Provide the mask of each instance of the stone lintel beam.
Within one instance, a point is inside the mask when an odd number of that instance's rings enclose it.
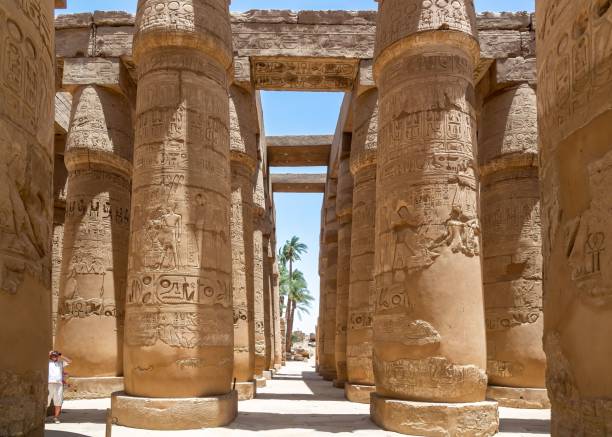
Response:
[[[271,90],[284,90],[288,89],[295,90],[322,91],[339,90],[350,91],[358,74],[359,60],[342,58],[288,56],[253,57],[251,63],[251,75],[253,86],[258,89]]]
[[[371,89],[376,87],[376,85],[373,76],[373,59],[364,59],[360,61],[354,89],[358,95],[360,95]]]
[[[321,166],[326,166],[328,163],[333,136],[321,135],[311,135],[307,136],[274,136],[266,137],[267,149],[267,157],[269,166],[286,167]]]
[[[55,9],[66,9],[67,7],[67,0],[54,0],[54,5]]]
[[[271,174],[272,186],[274,192],[293,193],[325,193],[326,175],[324,174]]]
[[[120,58],[65,58],[62,81],[62,87],[69,90],[86,85],[97,85],[112,88],[129,96],[136,93],[129,73]]]

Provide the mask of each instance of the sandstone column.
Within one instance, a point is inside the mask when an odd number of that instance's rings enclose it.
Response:
[[[254,312],[253,323],[255,347],[255,374],[257,387],[266,387],[266,381],[262,374],[265,369],[265,357],[264,300],[264,234],[266,234],[266,200],[264,180],[264,171],[263,164],[260,160],[258,163],[254,195],[254,213],[253,250],[254,268],[253,272],[254,284]]]
[[[325,360],[323,355],[325,334],[325,310],[327,290],[325,286],[326,255],[325,234],[325,214],[326,206],[324,200],[321,211],[321,223],[319,249],[319,261],[318,270],[320,282],[319,303],[319,309],[317,323],[317,327],[318,333],[316,353],[317,355],[317,373],[323,377],[325,365],[324,367]]]
[[[337,284],[335,346],[336,379],[334,385],[342,389],[347,380],[347,322],[350,276],[352,209],[353,187],[353,180],[350,170],[350,134],[346,136],[340,158],[338,174],[338,188],[336,200],[336,213],[338,224]]]
[[[264,265],[264,324],[265,350],[265,354],[264,375],[267,379],[271,379],[273,366],[274,344],[273,312],[272,303],[272,265],[274,254],[271,242],[272,234],[264,237],[264,250],[265,254]],[[270,231],[273,229],[268,216],[268,224]]]
[[[375,390],[375,384],[372,363],[373,337],[372,324],[375,297],[374,290],[374,251],[376,200],[376,164],[378,100],[378,94],[375,88],[356,97],[353,108],[354,120],[351,150],[351,169],[354,179],[351,245],[350,287],[348,309],[347,344],[347,383],[345,387],[345,394],[347,399],[354,402],[370,403],[370,393]]]
[[[429,435],[440,430],[449,434],[494,435],[498,429],[497,403],[484,402],[487,385],[484,318],[479,240],[479,225],[474,155],[475,141],[473,70],[479,55],[473,1],[438,2],[415,0],[385,0],[379,2],[376,55],[374,73],[379,92],[379,125],[377,167],[377,211],[375,260],[376,308],[374,319],[374,366],[376,393],[372,395],[372,419],[386,429],[407,434]]]
[[[139,68],[139,76],[132,204],[132,221],[125,328],[124,367],[126,394],[113,396],[113,417],[119,425],[152,429],[187,429],[226,425],[236,417],[237,395],[231,389],[233,365],[233,319],[231,281],[229,119],[228,72],[232,59],[228,0],[188,0],[180,3],[168,0],[139,0],[133,56]]]
[[[550,408],[545,387],[545,357],[542,345],[543,320],[542,307],[540,200],[538,172],[538,146],[536,94],[528,84],[504,89],[485,101],[479,145],[479,161],[481,177],[481,197],[484,289],[487,338],[487,370],[489,382],[488,398],[497,400],[504,406],[523,408]]]
[[[323,338],[321,362],[321,375],[325,380],[332,381],[337,377],[336,369],[335,350],[336,315],[337,287],[337,265],[338,243],[338,228],[336,214],[336,200],[337,180],[329,179],[327,184],[327,188],[325,204],[325,222],[324,241],[325,253],[324,258],[325,262],[324,267],[325,273],[323,286],[325,290],[324,294],[323,305],[322,321],[324,333]]]
[[[272,268],[272,289],[274,328],[274,363],[273,365],[275,370],[279,370],[282,365],[282,359],[283,351],[281,334],[280,321],[281,318],[280,313],[280,292],[279,275],[278,262],[276,258],[276,243],[273,247],[274,257],[275,255]]]
[[[60,290],[60,281],[62,264],[63,250],[64,229],[66,208],[66,184],[68,175],[64,160],[63,154],[57,153],[59,148],[63,153],[66,140],[65,136],[61,136],[61,143],[58,144],[58,137],[56,134],[55,147],[53,183],[53,191],[54,207],[53,220],[52,243],[52,310],[51,314],[53,343],[55,343],[55,336],[56,332]]]
[[[83,397],[107,397],[124,386],[120,378],[123,373],[122,351],[129,234],[133,139],[130,102],[121,94],[103,86],[87,85],[78,88],[74,94],[72,111],[64,158],[68,172],[64,234],[57,330],[55,347],[74,361],[70,366],[71,384],[69,391]]]
[[[53,208],[52,188],[53,167],[54,55],[53,1],[33,0],[26,4],[22,2],[1,2],[0,8],[0,136],[0,287],[0,348],[6,352],[0,357],[0,404],[3,408],[0,418],[0,435],[13,436],[42,436],[47,398],[47,352],[51,346],[51,231]]]
[[[236,380],[235,386],[239,400],[253,399],[256,391],[254,375],[254,333],[252,328],[254,303],[253,264],[253,179],[257,162],[257,137],[256,133],[257,123],[255,101],[251,93],[233,85],[230,89],[230,149],[232,196],[230,223],[232,258],[232,282],[234,321],[234,371],[233,375]]]
[[[552,407],[552,434],[556,436],[599,436],[609,434],[612,421],[612,374],[610,367],[612,348],[612,197],[610,193],[612,185],[612,71],[611,56],[612,8],[609,1],[593,0],[563,3],[547,0],[538,0],[536,4],[538,61],[538,106],[541,152],[542,213],[544,270],[544,346],[547,358],[547,385]]]

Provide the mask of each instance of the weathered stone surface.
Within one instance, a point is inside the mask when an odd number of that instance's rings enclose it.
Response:
[[[93,52],[92,27],[69,27],[63,28],[61,27],[56,30],[55,53],[58,58],[66,58],[91,56]]]
[[[183,398],[179,399],[135,397],[129,396],[122,392],[114,393],[111,399],[112,413],[112,420],[114,424],[134,428],[157,430],[183,430],[220,427],[229,425],[235,418],[237,414],[237,394],[235,390],[224,395],[193,398]]]
[[[347,382],[344,387],[345,391],[345,396],[347,400],[358,403],[369,404],[370,402],[371,394],[376,392],[376,387],[373,385],[364,385],[352,384]]]
[[[126,26],[135,26],[135,16],[129,13],[122,11],[94,11],[93,16],[93,22],[97,27],[106,26],[111,26],[115,27]]]
[[[134,159],[132,220],[124,351],[125,386],[128,396],[121,405],[113,404],[113,415],[130,426],[163,427],[182,426],[185,422],[198,427],[227,424],[235,416],[236,394],[231,392],[233,360],[233,317],[231,283],[230,212],[231,194],[229,148],[229,108],[227,72],[232,60],[231,35],[227,2],[222,0],[189,0],[176,10],[172,1],[145,0],[139,3],[137,18],[137,35],[134,53],[139,72],[135,154]],[[144,397],[175,397],[183,399],[155,401]],[[159,412],[159,405],[166,405],[168,416]],[[181,418],[178,422],[170,417],[174,413]],[[208,398],[225,393],[222,399]],[[183,14],[195,9],[195,14]]]
[[[251,399],[254,395],[255,359],[254,316],[253,249],[253,180],[257,156],[256,131],[257,123],[253,95],[236,87],[230,87],[230,136],[231,182],[232,189],[231,200],[230,230],[232,257],[232,284],[234,332],[234,365],[233,376],[240,385],[238,389],[239,400]]]
[[[251,69],[250,59],[247,57],[234,57],[234,84],[238,86],[242,87],[248,90],[252,88]]]
[[[495,401],[502,407],[528,409],[550,409],[551,405],[546,388],[526,388],[502,387],[489,385],[487,392],[487,399]]]
[[[612,103],[609,97],[612,92],[612,79],[610,33],[612,29],[612,8],[608,1],[562,2],[538,0],[536,4],[538,61],[538,120],[540,137],[544,278],[544,347],[547,357],[547,385],[552,407],[551,433],[556,436],[597,436],[609,433],[612,420],[612,374],[609,370],[612,353],[612,254],[610,247],[612,225],[610,188],[612,184]]]
[[[76,13],[74,14],[64,14],[58,15],[55,19],[55,30],[78,28],[83,28],[90,27],[93,22],[93,13]]]
[[[118,57],[130,55],[135,31],[134,26],[126,25],[119,27],[111,27],[98,25],[95,31],[95,37],[92,46],[92,55],[102,57]]]
[[[273,303],[274,335],[274,369],[279,370],[282,364],[283,350],[280,323],[280,288],[278,264],[276,257],[272,267],[273,269],[272,273],[273,283]],[[273,249],[274,254],[277,254],[276,244],[274,244]]]
[[[282,90],[286,89],[311,91],[342,90],[348,91],[352,89],[355,78],[357,74],[358,61],[339,58],[324,58],[302,57],[298,58],[290,57],[252,57],[252,72],[253,84],[256,88],[266,90]]]
[[[350,147],[351,136],[346,134],[342,144],[343,150],[340,157],[338,176],[338,187],[336,201],[336,212],[338,223],[338,241],[337,276],[335,347],[336,387],[343,387],[347,379],[347,333],[351,259],[351,238],[353,195],[353,179],[350,169]]]
[[[64,88],[73,90],[79,86],[93,84],[107,87],[123,93],[129,98],[135,101],[135,89],[130,76],[122,61],[117,58],[67,58],[64,63],[62,84]]]
[[[496,64],[496,77],[495,79],[497,84],[502,84],[527,82],[533,84],[537,83],[536,58],[527,58],[517,57],[498,60]]]
[[[479,40],[481,48],[481,55],[483,58],[496,59],[504,59],[504,58],[521,56],[523,53],[523,41],[521,32],[517,30],[495,30],[493,31],[484,31],[479,34]]]
[[[387,430],[409,435],[429,436],[434,437],[457,436],[471,436],[476,437],[497,435],[499,426],[498,407],[496,402],[490,402],[486,401],[470,403],[433,403],[402,401],[383,397],[374,392],[371,396],[371,417],[376,424]]]
[[[231,13],[231,23],[252,23],[297,24],[298,20],[298,15],[296,12],[289,10],[251,10],[241,13]]]
[[[306,166],[326,166],[329,162],[330,151],[333,140],[333,136],[327,135],[310,135],[306,136],[270,136],[266,137],[268,165],[273,166],[278,166],[282,167],[293,166],[299,167]]]
[[[493,12],[486,12],[477,15],[477,26],[479,31],[492,30],[523,30],[530,29],[531,25],[531,15],[527,12],[503,12],[499,13]]]
[[[266,198],[265,177],[263,164],[260,160],[257,164],[254,203],[253,253],[254,307],[253,327],[254,331],[255,350],[255,376],[261,379],[263,371],[267,370],[265,364],[265,355],[266,351],[265,336],[264,277],[264,258],[267,257],[267,246],[264,246],[264,235],[269,233],[266,218]],[[258,382],[258,386],[262,382]]]
[[[133,136],[130,104],[122,95],[104,87],[89,85],[81,88],[75,93],[70,128],[66,144],[65,161],[68,174],[58,317],[55,347],[74,360],[70,374],[77,377],[96,377],[121,376],[123,372],[122,352],[124,309],[127,281],[127,266],[130,217],[131,178],[133,146]]]
[[[298,12],[298,24],[321,25],[376,25],[376,11],[352,11],[336,10],[318,11],[304,10]]]
[[[124,390],[124,381],[123,377],[102,377],[80,378],[75,378],[71,377],[69,380],[69,384],[64,389],[64,395],[65,399],[99,399],[111,397],[112,393]]]
[[[542,294],[542,272],[540,198],[537,163],[538,143],[536,93],[528,84],[506,89],[488,99],[484,104],[479,147],[479,161],[481,176],[481,197],[484,287],[489,384],[510,387],[541,388],[545,387],[545,372],[546,362],[541,340],[543,331]]]
[[[373,337],[372,322],[375,308],[374,263],[376,204],[376,158],[378,119],[378,94],[375,88],[356,98],[353,104],[353,130],[351,150],[351,170],[354,177],[352,229],[349,300],[348,305],[347,344],[347,379],[350,384],[373,387],[375,383],[372,365]]]
[[[0,153],[2,157],[0,165],[0,333],[0,348],[6,352],[0,358],[0,435],[7,436],[33,435],[42,437],[46,399],[47,352],[51,345],[51,246],[53,202],[52,196],[55,78],[53,12],[54,2],[38,0],[27,2],[4,1],[0,3],[0,66]]]
[[[359,64],[359,68],[357,76],[355,83],[357,93],[360,94],[373,88],[376,86],[373,75],[373,60],[367,59],[369,60],[361,60]]]
[[[69,126],[72,103],[72,95],[67,92],[57,92],[55,96],[55,128],[56,132],[64,135],[67,134]],[[58,153],[57,147],[55,153]]]
[[[256,395],[256,382],[253,376],[253,380],[249,382],[237,382],[233,385],[234,389],[237,393],[238,399],[239,401],[252,400]]]
[[[484,427],[483,436],[497,432],[495,404],[482,404],[487,386],[484,319],[481,274],[475,152],[476,117],[473,89],[473,74],[478,52],[473,1],[427,3],[418,13],[407,13],[421,8],[421,1],[385,0],[379,7],[375,72],[379,93],[379,127],[377,155],[377,210],[375,261],[376,308],[374,318],[374,367],[377,395],[402,400],[441,403],[428,405],[422,414],[432,414],[423,430],[439,429],[452,435],[457,425],[454,419],[463,407],[452,407],[452,403],[470,402],[471,418],[487,416],[481,425],[474,424],[476,431]],[[387,416],[378,407],[372,406],[372,417],[387,428],[396,420],[407,424],[396,429],[408,433],[419,428],[420,409],[409,403],[397,402],[407,407],[402,419],[376,418]]]

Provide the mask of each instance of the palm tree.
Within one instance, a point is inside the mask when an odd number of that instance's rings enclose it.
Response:
[[[300,242],[299,237],[293,236],[291,239],[286,241],[286,242],[279,252],[281,264],[288,264],[288,274],[290,285],[293,281],[293,263],[297,261],[301,260],[301,255],[307,253],[308,248],[304,243]],[[291,293],[288,293],[287,307],[285,312],[287,329],[286,342],[286,351],[290,353],[291,343],[291,335],[293,322],[292,315],[296,312],[291,308],[296,304],[292,299]]]
[[[294,270],[292,280],[289,280],[289,275],[286,267],[281,263],[280,276],[281,283],[280,290],[282,297],[287,296],[288,301],[292,306],[285,309],[288,321],[287,330],[287,338],[288,350],[290,350],[292,342],[293,323],[296,312],[300,321],[303,314],[309,314],[309,310],[314,299],[307,287],[307,283],[302,272],[298,270]]]

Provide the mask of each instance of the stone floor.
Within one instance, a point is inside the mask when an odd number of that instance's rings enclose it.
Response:
[[[257,399],[239,403],[239,417],[229,428],[191,431],[156,432],[113,426],[112,437],[142,437],[146,436],[185,437],[195,436],[206,437],[240,437],[253,435],[271,437],[330,436],[365,436],[369,437],[400,436],[398,434],[381,430],[369,420],[369,406],[351,403],[344,399],[343,391],[332,387],[330,383],[322,380],[314,371],[312,363],[288,362],[286,367],[279,372],[266,388],[259,389]],[[62,424],[47,424],[45,437],[77,437],[82,436],[105,437],[105,410],[110,407],[110,400],[66,401]],[[524,436],[535,437],[549,435],[549,425],[550,411],[524,410],[500,408],[501,436]]]

